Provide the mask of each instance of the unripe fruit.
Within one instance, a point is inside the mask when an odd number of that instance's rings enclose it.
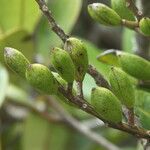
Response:
[[[94,3],[89,5],[88,6],[88,11],[91,17],[95,20],[104,25],[109,26],[116,26],[121,25],[121,18],[114,10],[103,4],[99,3]]]
[[[71,38],[67,39],[67,40],[64,47],[66,51],[67,50],[68,51],[72,59],[76,69],[76,75],[75,77],[76,81],[83,81],[83,80],[88,68],[88,58],[87,51],[85,47],[85,46],[82,41],[76,38]]]
[[[146,17],[144,18],[142,18],[139,23],[139,27],[143,34],[147,35],[148,37],[150,34],[150,18]]]
[[[105,88],[99,87],[92,89],[91,100],[91,102],[97,112],[105,119],[114,123],[118,123],[122,121],[122,113],[121,104],[120,102],[114,94],[109,90]]]
[[[27,66],[30,64],[26,57],[19,51],[13,48],[7,47],[4,49],[4,57],[5,61],[10,68],[12,70],[18,74],[20,76],[24,78],[25,78],[25,74]]]
[[[53,75],[60,85],[63,86],[63,87],[66,91],[68,87],[68,83],[57,73],[56,72],[52,72]],[[72,89],[72,93],[75,97],[76,93],[76,92],[74,88]],[[59,95],[61,95],[60,93]]]
[[[117,56],[119,56],[119,59],[121,67],[123,70],[132,76],[138,79],[145,80],[150,80],[150,62],[139,56],[133,54],[125,53],[121,53]]]
[[[64,89],[67,90],[68,85],[66,81],[63,79],[62,78],[58,73],[54,72],[52,72],[52,73],[57,81],[59,82],[60,85],[61,83],[61,87],[62,85]],[[63,94],[58,91],[56,97],[65,103],[71,106],[77,107],[74,105],[76,104],[71,103],[64,95],[63,97]],[[74,92],[71,94],[76,95],[76,92],[73,88],[72,92]]]
[[[72,60],[70,56],[66,51],[59,48],[54,48],[51,53],[50,60],[51,58],[51,62],[54,67],[63,79],[67,81],[68,83],[72,83],[74,81],[75,77],[75,67]]]
[[[51,72],[46,66],[39,64],[32,64],[30,65],[29,65],[26,71],[26,78],[29,83],[35,88],[40,91],[46,94],[56,94],[57,92],[58,86],[57,82]]]
[[[57,73],[56,72],[52,72],[52,73],[55,78],[61,85],[62,86],[67,90],[67,86],[68,86],[67,82]]]
[[[135,97],[134,89],[132,84],[128,76],[125,72],[118,68],[114,67],[112,67],[109,75],[109,79],[113,93],[116,95],[121,102],[123,104],[127,107],[129,108],[133,108],[134,107]]]
[[[115,10],[122,19],[130,20],[131,21],[135,21],[135,18],[132,12],[129,8],[127,8],[126,4],[126,0],[111,0],[111,5],[113,10]]]

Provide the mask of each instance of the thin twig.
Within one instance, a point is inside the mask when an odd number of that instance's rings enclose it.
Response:
[[[63,122],[62,118],[55,114],[48,114],[47,112],[43,111],[42,111],[31,105],[25,104],[26,103],[21,103],[18,101],[16,101],[9,99],[8,102],[14,105],[22,107],[36,114],[45,119],[49,122],[54,123],[61,123],[59,122],[63,123]]]
[[[141,138],[150,139],[150,133],[147,131],[141,128],[136,127],[132,127],[127,124],[123,123],[117,124],[115,124],[107,120],[106,120],[96,112],[92,106],[87,102],[83,99],[79,97],[75,97],[70,93],[69,93],[62,87],[60,87],[59,90],[70,102],[74,104],[79,108],[88,113],[98,118],[104,122],[108,124],[108,126],[112,127],[113,128],[118,129],[122,131],[124,131],[128,133]],[[47,18],[52,27],[52,30],[61,38],[64,43],[68,37],[64,32],[56,23],[53,17],[52,16],[51,12],[49,11],[47,6],[44,0],[36,0],[40,8]],[[100,75],[96,69],[91,69],[93,70],[88,69],[88,73],[95,79],[96,83],[100,86],[108,87],[109,88],[108,84],[104,78]],[[132,6],[135,9],[136,11],[135,7]],[[90,64],[89,67],[91,67]],[[89,72],[92,71],[94,72]],[[131,5],[129,6],[131,7]]]
[[[110,127],[115,128],[113,129],[118,129],[122,131],[124,131],[137,137],[148,139],[150,139],[150,133],[148,133],[148,131],[138,127],[134,126],[131,127],[131,126],[125,123],[115,124],[109,121],[104,118],[99,114],[96,112],[92,105],[91,105],[86,101],[82,99],[79,97],[75,97],[66,91],[61,87],[59,87],[59,92],[61,92],[70,102],[74,104],[79,108],[84,111],[98,118],[108,125]]]
[[[65,33],[59,26],[56,22],[54,18],[53,19],[52,14],[49,10],[47,5],[44,0],[36,0],[37,4],[38,2],[39,7],[43,13],[47,18],[49,22],[49,23],[51,26],[51,27],[55,34],[56,33],[60,38],[60,39],[64,42],[67,40],[69,36],[66,34]]]
[[[68,88],[67,86],[68,93],[72,93],[73,85],[73,83],[68,83]]]
[[[145,36],[142,34],[140,33],[143,33],[139,30],[141,32],[137,32],[135,36],[136,40],[135,46],[134,50],[136,54],[148,60],[150,60],[150,38],[149,36]],[[150,1],[148,0],[140,0],[139,2],[139,6],[143,13],[143,16],[149,17],[150,15],[150,10],[149,12],[150,5]]]
[[[122,25],[126,27],[131,29],[135,30],[137,30],[135,29],[139,27],[139,23],[136,21],[131,21],[123,19],[122,20]]]
[[[143,14],[141,11],[139,11],[135,4],[136,3],[132,0],[126,0],[126,6],[133,12],[137,19],[138,20],[140,20],[142,18]]]
[[[79,97],[83,99],[84,98],[83,91],[83,82],[79,82],[81,81],[77,82],[77,87],[78,85],[77,89],[78,88]]]
[[[134,116],[134,108],[128,108],[128,123],[130,126],[134,126],[135,121]]]
[[[81,133],[90,139],[94,142],[108,150],[118,150],[121,148],[119,148],[107,140],[103,137],[97,134],[92,131],[86,126],[78,121],[74,118],[68,113],[67,113],[59,103],[51,97],[48,97],[48,101],[51,107],[54,108],[54,109],[69,125],[80,133]]]
[[[104,78],[96,69],[97,68],[95,68],[91,65],[89,65],[88,69],[87,73],[88,71],[88,75],[89,74],[93,77],[95,81],[98,86],[104,87],[109,89],[110,88],[108,83]]]

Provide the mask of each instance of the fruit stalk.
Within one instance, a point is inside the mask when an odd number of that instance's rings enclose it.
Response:
[[[134,108],[128,108],[128,123],[130,126],[134,126],[135,123],[134,118],[135,120],[134,115]]]

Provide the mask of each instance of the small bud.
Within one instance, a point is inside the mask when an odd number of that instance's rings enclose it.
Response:
[[[128,76],[125,72],[118,68],[114,67],[112,67],[109,75],[109,79],[113,93],[116,95],[121,102],[123,104],[127,107],[129,108],[133,108],[134,107],[135,97],[134,89],[132,84]]]
[[[51,72],[46,66],[39,64],[32,64],[30,65],[29,65],[26,71],[26,78],[29,83],[38,90],[44,93],[49,94],[55,94],[57,93],[58,85],[54,77]]]
[[[112,92],[105,88],[99,87],[92,89],[91,100],[91,102],[97,112],[105,119],[109,121],[111,121],[115,123],[118,123],[122,121],[122,113],[121,104],[119,100],[117,98]]]
[[[126,53],[122,53],[120,54],[119,55],[119,59],[121,67],[125,72],[134,77],[138,79],[145,80],[150,80],[150,62],[139,56],[132,54]]]
[[[76,74],[75,79],[76,77],[76,81],[83,81],[83,80],[88,68],[88,57],[86,49],[84,45],[81,40],[74,38],[71,38],[67,39],[67,40],[64,47],[69,53],[72,59],[76,69]]]
[[[61,77],[69,83],[72,83],[74,81],[75,77],[75,67],[72,60],[70,56],[66,51],[59,48],[54,48],[51,53],[50,60],[51,58],[51,62],[55,69],[57,70]]]
[[[25,75],[26,69],[29,64],[29,62],[25,56],[19,51],[13,48],[7,47],[4,49],[4,57],[5,61],[10,68],[12,70],[18,74],[20,76],[24,78],[25,78]]]
[[[135,21],[135,18],[131,10],[127,7],[126,2],[126,0],[111,0],[111,5],[113,10],[115,10],[122,19],[130,20],[131,21]]]
[[[95,20],[104,25],[109,26],[116,26],[121,25],[121,19],[119,15],[112,9],[105,5],[100,3],[95,3],[88,5],[88,11],[91,17]]]
[[[146,17],[144,18],[142,18],[139,23],[139,27],[143,34],[147,35],[148,37],[150,34],[150,18]]]

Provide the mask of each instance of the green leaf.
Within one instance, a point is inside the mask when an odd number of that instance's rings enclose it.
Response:
[[[3,102],[5,99],[7,89],[8,85],[8,74],[6,69],[0,64],[0,107],[1,107]]]
[[[25,122],[24,126],[24,130],[22,140],[22,149],[25,150],[41,150],[46,148],[46,140],[48,140],[50,134],[48,132],[48,122],[45,120],[36,115],[30,114]]]
[[[59,125],[53,124],[49,124],[49,129],[50,133],[49,136],[50,138],[48,140],[49,146],[47,150],[64,150],[68,149],[68,140],[73,137],[70,136],[70,130],[68,130],[68,128],[66,126],[58,124]]]
[[[91,92],[92,88],[96,87],[96,84],[94,80],[90,75],[86,74],[86,75],[83,82],[83,91],[84,95],[87,100],[90,100]]]
[[[12,30],[6,33],[2,36],[0,38],[0,62],[4,62],[4,56],[3,58],[4,52],[4,47],[12,47],[19,50],[20,51],[30,60],[32,59],[33,55],[34,48],[33,47],[33,41],[32,41],[30,36],[28,32],[26,30],[18,29],[14,29],[16,30]]]
[[[21,88],[16,86],[12,84],[10,84],[7,89],[6,93],[6,97],[9,99],[10,99],[15,102],[19,102],[21,104],[30,105],[35,106],[33,104],[33,102],[27,93],[28,92],[26,92],[22,89]]]
[[[139,116],[140,122],[142,126],[143,128],[144,126],[144,128],[149,130],[150,128],[150,93],[145,91],[139,90],[137,90],[136,93],[136,102],[135,100],[136,104],[136,114]]]
[[[35,1],[36,0],[0,0],[0,28],[5,32],[11,29],[15,29],[13,28],[19,27],[23,29],[25,29],[30,32],[32,32],[38,20],[40,12],[38,7]]]
[[[144,128],[150,130],[150,112],[144,111],[146,110],[139,109],[140,115],[140,121],[141,123]]]
[[[84,44],[85,43],[87,50],[89,61],[89,63],[93,65],[93,66],[97,68],[97,69],[103,76],[107,78],[108,74],[109,66],[103,63],[99,62],[96,58],[102,51],[103,50],[99,49],[91,43],[89,41],[83,40]],[[88,99],[89,101],[91,94],[91,90],[93,87],[97,87],[96,86],[95,82],[92,77],[87,74],[85,77],[83,84],[83,87],[85,88],[83,88],[86,99]]]
[[[109,66],[105,64],[100,62],[97,60],[97,56],[102,52],[104,52],[102,50],[98,48],[88,41],[83,40],[84,44],[85,43],[87,50],[89,61],[89,63],[96,67],[99,72],[104,76],[107,78],[109,69]]]
[[[49,8],[52,12],[53,16],[56,20],[56,21],[60,26],[66,33],[70,33],[79,15],[81,8],[82,1],[80,0],[76,0],[72,1],[68,0],[49,0],[48,6],[49,4]],[[47,58],[48,60],[49,49],[60,45],[61,43],[61,41],[57,35],[51,31],[48,21],[44,16],[41,20],[39,25],[36,31],[36,41],[37,51],[43,55],[44,55],[44,59]]]
[[[111,0],[111,5],[113,10],[114,9],[122,19],[131,20],[131,21],[135,21],[135,18],[133,13],[128,7],[127,9],[126,2],[127,4],[126,0]]]
[[[97,60],[103,63],[104,63],[115,66],[119,66],[119,60],[118,59],[116,50],[112,49],[108,50],[107,50],[99,55],[98,57],[97,55]]]
[[[134,31],[130,30],[131,29],[124,28],[123,32],[122,41],[122,46],[124,51],[131,53],[133,53],[134,43],[134,35],[135,35]]]

